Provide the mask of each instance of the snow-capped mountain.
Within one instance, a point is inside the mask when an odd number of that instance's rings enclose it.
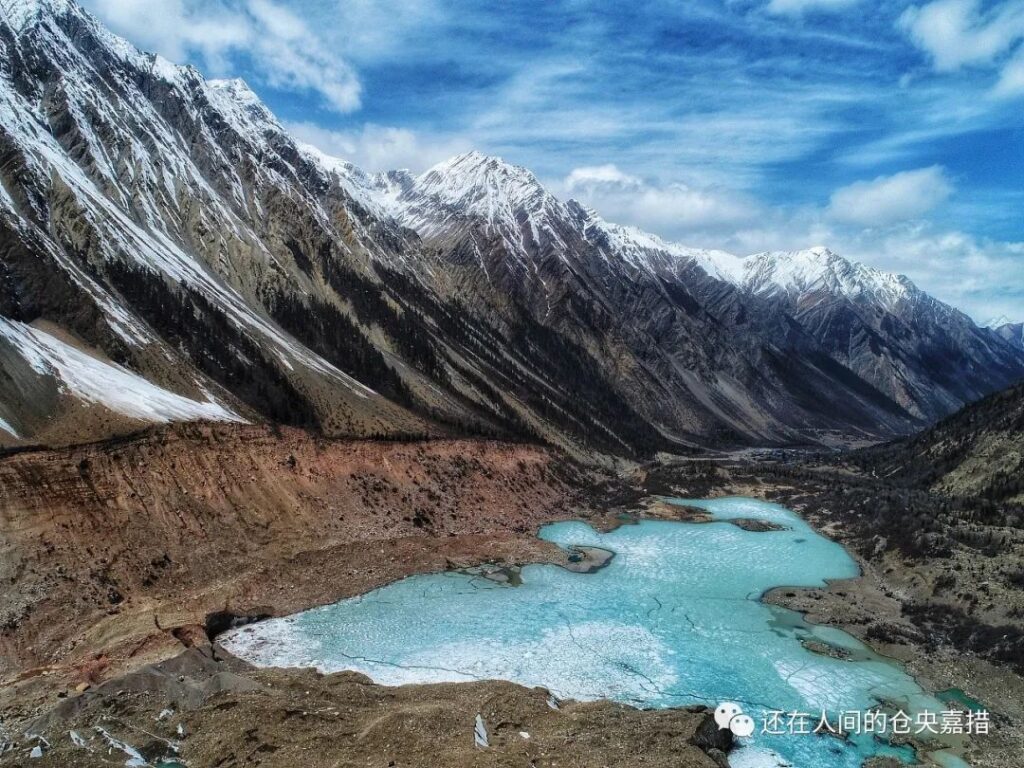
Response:
[[[767,252],[753,255],[744,259],[741,284],[745,290],[755,294],[772,296],[781,295],[798,298],[812,295],[835,296],[891,308],[911,295],[921,294],[905,276],[880,271],[862,264],[849,261],[823,246],[792,252]]]
[[[1004,314],[989,319],[987,322],[983,323],[983,326],[995,330],[1001,328],[1002,326],[1012,324],[1011,319]]]
[[[1024,352],[898,279],[821,251],[741,257],[679,246],[631,228],[614,225],[580,204],[555,198],[529,171],[477,153],[462,154],[417,176],[401,171],[374,175],[294,140],[244,81],[206,81],[197,71],[139,51],[107,30],[70,0],[0,0],[0,441],[78,439],[170,419],[271,419],[340,434],[481,433],[539,438],[569,447],[635,455],[686,444],[800,442],[899,433],[1024,374]]]
[[[1001,315],[991,319],[984,326],[990,330],[1001,338],[1020,348],[1024,348],[1024,322],[1013,322],[1010,318],[1005,315]]]
[[[738,286],[745,295],[762,297],[796,320],[831,356],[918,417],[931,421],[991,392],[991,381],[1011,382],[1020,376],[1018,356],[961,312],[931,297],[904,276],[884,272],[844,258],[822,246],[802,251],[763,253],[744,258],[740,271],[728,260],[726,278]]]
[[[548,193],[530,172],[476,152],[456,157],[409,181],[392,203],[396,218],[463,265],[478,264],[486,280],[529,305],[543,296],[544,318],[557,323],[563,295],[586,296],[590,307],[640,308],[636,317],[607,321],[620,335],[633,327],[640,335],[626,345],[649,351],[661,345],[657,359],[645,359],[646,372],[685,349],[687,374],[700,371],[699,380],[725,375],[740,376],[744,361],[756,361],[758,375],[765,376],[774,366],[761,357],[763,350],[803,360],[829,358],[918,419],[931,420],[989,392],[994,381],[1008,383],[1020,376],[1021,358],[959,312],[924,293],[904,276],[887,273],[846,259],[822,246],[795,252],[763,253],[742,257],[720,251],[689,248],[636,229],[612,224],[574,201],[561,202]],[[653,344],[641,325],[657,315],[661,300],[689,309],[673,321],[676,346]],[[658,382],[705,403],[715,395],[693,390],[692,381],[674,380],[671,364],[657,375]],[[767,420],[765,402],[783,402],[786,398],[766,398],[760,393],[743,407],[744,417]],[[590,320],[577,314],[563,321],[566,334],[587,326]],[[625,295],[638,289],[661,293],[658,303],[647,297],[639,302]],[[713,387],[736,393],[746,390],[746,385],[718,380]],[[852,404],[869,395],[862,391],[838,395]],[[478,283],[472,289],[477,296],[487,289]],[[792,416],[792,402],[781,408]],[[560,277],[576,283],[570,289]]]
[[[380,237],[381,222],[369,216],[325,168],[303,155],[263,104],[242,81],[206,81],[196,71],[141,52],[110,33],[74,3],[55,0],[0,2],[0,147],[4,160],[0,178],[0,236],[4,249],[0,287],[0,315],[25,323],[51,322],[83,345],[180,395],[222,404],[226,413],[271,417],[307,424],[339,419],[356,432],[375,428],[378,420],[416,425],[422,421],[383,395],[399,385],[397,373],[369,374],[387,368],[381,352],[356,329],[344,350],[308,337],[312,327],[300,317],[314,306],[303,295],[314,289],[310,258],[336,269],[364,269],[371,255],[390,259],[402,236],[393,224],[388,238]],[[53,405],[45,414],[27,406],[33,391],[8,386],[0,399],[3,419],[25,436],[45,433],[89,401],[71,380],[60,379]],[[319,326],[348,322],[323,291],[317,292],[325,304]],[[10,333],[0,343],[14,347],[28,360],[31,352]],[[131,418],[107,401],[101,406]]]

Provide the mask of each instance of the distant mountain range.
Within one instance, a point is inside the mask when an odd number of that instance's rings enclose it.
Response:
[[[543,440],[577,451],[633,456],[703,445],[826,443],[903,435],[1024,376],[1022,333],[983,328],[902,278],[847,260],[825,248],[742,257],[684,247],[605,220],[578,202],[558,200],[527,170],[475,152],[453,158],[417,176],[401,171],[373,175],[294,140],[243,81],[217,81],[133,48],[69,0],[0,0],[0,441],[59,441],[104,436],[150,422],[183,419],[264,419],[350,435],[483,434]]]

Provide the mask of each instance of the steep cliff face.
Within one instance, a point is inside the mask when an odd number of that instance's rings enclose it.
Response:
[[[371,589],[419,570],[445,570],[446,558],[468,564],[506,558],[530,560],[565,553],[532,537],[536,526],[565,515],[573,496],[558,461],[544,448],[476,440],[389,442],[317,439],[297,429],[232,424],[161,426],[129,439],[56,450],[27,450],[0,457],[0,577],[9,587],[0,598],[0,678],[10,685],[18,672],[48,663],[87,670],[97,650],[107,653],[99,666],[136,665],[150,653],[181,647],[172,630],[202,624],[207,613],[225,610],[289,613]]]
[[[206,81],[196,70],[141,53],[66,0],[0,1],[0,319],[0,442],[69,441],[123,432],[141,424],[181,419],[266,420],[348,435],[487,434],[548,441],[579,452],[636,455],[711,443],[823,442],[900,434],[1024,373],[1024,351],[906,285],[904,298],[846,291],[850,279],[782,281],[787,256],[738,257],[689,249],[608,222],[576,203],[557,200],[527,170],[472,152],[416,176],[403,172],[373,175],[293,140],[243,81]],[[866,268],[844,262],[859,280]]]

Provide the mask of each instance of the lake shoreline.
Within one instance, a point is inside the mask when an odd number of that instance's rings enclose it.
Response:
[[[713,499],[741,494],[785,505],[790,508],[820,534],[839,543],[858,564],[860,575],[853,578],[826,580],[826,587],[802,587],[780,586],[767,591],[762,597],[764,603],[795,611],[811,624],[838,628],[857,638],[875,653],[902,665],[924,689],[937,694],[950,689],[964,689],[985,703],[998,723],[990,735],[969,744],[964,757],[976,768],[1005,768],[1002,756],[1019,749],[1024,742],[1024,680],[972,654],[931,647],[925,637],[907,632],[907,619],[903,613],[901,588],[896,581],[907,577],[899,560],[889,559],[882,568],[868,560],[850,546],[839,523],[805,505],[809,495],[801,489],[745,483],[728,485],[711,494]],[[876,637],[870,630],[880,622],[892,626],[893,636],[889,638]]]
[[[486,601],[481,605],[487,605],[493,600],[474,589],[468,590],[445,580],[434,577],[417,584],[403,580],[404,584],[399,583],[400,589],[385,588],[375,592],[372,601],[365,603],[361,601],[347,601],[297,617],[297,623],[279,622],[268,632],[252,634],[251,630],[241,630],[228,640],[228,648],[251,661],[263,665],[297,667],[313,665],[328,673],[334,673],[346,668],[358,670],[362,673],[371,675],[376,682],[399,688],[409,685],[465,680],[468,672],[458,672],[450,667],[465,670],[475,669],[471,660],[477,658],[474,653],[465,659],[460,655],[460,663],[453,663],[450,659],[455,658],[442,646],[438,646],[439,656],[407,656],[410,650],[402,639],[408,634],[410,640],[416,637],[416,642],[422,642],[420,632],[404,618],[406,612],[411,611],[414,616],[424,615],[425,627],[439,627],[437,620],[431,617],[431,611],[448,608],[439,608],[442,604],[435,601],[450,590],[453,596],[463,595],[456,600],[464,602],[469,601],[468,605],[477,605],[481,600]],[[694,544],[685,545],[684,551],[712,553],[718,551],[718,545],[710,545],[712,541],[753,542],[762,534],[780,533],[784,537],[780,539],[774,537],[770,547],[777,550],[783,559],[763,573],[771,579],[770,573],[782,566],[780,573],[791,573],[797,580],[793,581],[781,580],[770,582],[771,586],[762,587],[755,593],[749,593],[749,587],[740,586],[739,595],[749,594],[744,600],[757,604],[768,604],[764,597],[778,586],[793,583],[814,583],[816,577],[812,576],[810,582],[806,581],[808,575],[820,572],[819,562],[828,563],[827,549],[820,552],[820,545],[807,545],[817,547],[800,556],[801,564],[795,566],[796,561],[786,559],[804,551],[803,543],[809,541],[804,536],[838,550],[838,545],[811,533],[812,529],[793,512],[779,505],[771,504],[766,506],[763,502],[752,499],[737,498],[725,501],[731,501],[728,513],[719,513],[717,508],[712,516],[699,509],[700,501],[696,500],[692,503],[676,502],[666,499],[655,499],[643,509],[634,510],[637,514],[629,516],[624,515],[606,516],[602,518],[581,520],[587,527],[578,531],[572,527],[577,521],[563,521],[561,525],[569,527],[544,538],[557,543],[568,552],[578,549],[580,541],[592,545],[600,542],[599,547],[619,552],[620,546],[625,546],[630,539],[606,539],[599,531],[619,532],[623,525],[633,522],[669,524],[684,523],[683,528],[673,529],[670,539],[676,541],[702,540],[709,536],[709,546],[705,548],[696,543],[697,550],[693,550]],[[328,637],[323,632],[335,632],[329,627],[359,627],[359,637],[378,639],[365,646],[361,642],[353,644],[354,638],[338,640],[343,651],[340,657],[335,658],[327,646],[318,647],[320,641],[315,641],[309,648],[304,640],[289,651],[289,647],[303,637],[311,633],[310,637]],[[480,673],[485,677],[496,677],[531,684],[548,684],[561,687],[568,679],[559,675],[538,677],[530,672],[520,673],[515,672],[516,666],[503,673],[495,670],[505,668],[503,660],[494,671],[486,665],[483,672],[474,671],[473,677]],[[695,539],[695,533],[683,533],[687,526],[695,524],[702,528],[701,523],[717,522],[731,525],[752,536],[738,538],[720,529],[701,531],[701,535]],[[386,616],[396,612],[397,624],[390,630],[384,628],[392,625],[386,624],[379,628],[374,625],[366,626],[366,620],[358,618],[368,611],[367,616]],[[561,695],[579,699],[582,692],[585,701],[609,694],[587,694],[571,686],[562,688]],[[469,620],[474,627],[480,622],[484,628],[489,626],[487,619],[474,608],[468,608],[469,612],[461,621]],[[674,637],[691,644],[696,641],[699,646],[706,642],[685,631],[677,632],[671,631],[665,638]],[[901,666],[893,665],[893,674],[907,682],[898,684],[909,686],[908,691],[920,694],[920,689],[904,676]],[[708,566],[694,565],[697,573],[715,573],[717,559],[714,554],[709,554]],[[786,702],[787,696],[772,698],[779,695],[769,693],[770,687],[762,694],[755,694],[752,688],[749,693],[732,695],[755,697],[759,695],[769,696],[769,700]],[[543,590],[552,573],[544,577],[538,571],[531,580],[535,591],[538,586]],[[495,599],[502,599],[501,605],[517,598],[509,597],[513,594],[502,589],[496,592],[490,587]],[[839,654],[821,653],[821,649],[805,647],[805,653],[814,653],[836,661],[842,658]],[[851,557],[846,565],[839,569],[839,573],[857,574],[857,569]],[[504,584],[509,584],[509,576],[499,570],[491,580]],[[402,655],[395,657],[383,649],[397,642]],[[604,653],[617,654],[612,637],[608,637]],[[355,654],[357,658],[367,661],[369,665],[362,663],[350,664],[344,659],[349,658],[348,654]],[[641,541],[653,534],[645,527],[646,533],[627,533],[632,538],[639,536]],[[670,617],[666,613],[657,615],[655,620],[663,627],[673,626],[662,623]],[[716,605],[702,600],[699,591],[692,597],[701,605],[710,607]],[[490,578],[487,572],[474,568],[468,575],[472,578],[481,575]],[[782,640],[792,650],[790,643],[798,637],[787,633]],[[496,608],[500,615],[510,612],[514,615],[518,614],[518,609]],[[587,618],[580,616],[574,620],[580,628],[587,626]],[[714,686],[708,687],[699,684],[694,690],[707,691],[709,697]],[[778,659],[792,661],[789,657],[794,654],[791,650],[781,654]],[[683,607],[679,616],[685,616],[688,622],[691,608]],[[500,633],[493,636],[499,646],[506,641],[501,639],[504,635]],[[741,583],[752,577],[756,582],[765,576],[742,576]],[[511,658],[519,658],[519,653],[510,646]],[[833,666],[832,674],[846,674]],[[350,630],[346,630],[338,637],[347,638]],[[584,530],[589,530],[596,538],[583,534]],[[453,637],[458,638],[461,633],[452,629]],[[694,616],[700,616],[703,609],[696,609]],[[885,665],[879,668],[876,664],[874,675],[880,669],[887,669]],[[663,703],[647,705],[661,707],[669,705]],[[527,661],[524,671],[531,667],[532,662]],[[755,551],[764,552],[762,543]],[[655,598],[658,610],[661,610],[661,603]],[[429,602],[421,606],[418,602],[425,599]],[[778,679],[772,671],[770,675],[779,684]],[[578,587],[585,582],[570,582]],[[603,603],[599,598],[598,603],[612,605],[616,602]],[[707,558],[699,557],[696,562],[702,562]],[[429,649],[434,641],[426,641]],[[841,686],[835,690],[845,690],[847,686]],[[862,659],[869,661],[872,657],[866,657],[862,655]],[[648,669],[645,674],[653,674],[653,670]],[[784,686],[784,690],[789,690],[791,696],[793,690]],[[796,531],[787,536],[786,531]],[[623,552],[632,551],[628,546]],[[797,629],[798,634],[807,630]],[[782,565],[791,561],[794,565]],[[831,567],[833,575],[838,571]],[[784,749],[781,743],[776,749]],[[377,643],[385,644],[378,649]],[[596,598],[585,598],[588,602]],[[696,619],[701,623],[707,619]],[[582,594],[588,594],[585,587]],[[533,597],[522,598],[531,601]],[[556,598],[560,604],[563,598]],[[381,664],[387,664],[387,671]],[[681,562],[689,562],[687,557]],[[766,566],[771,561],[763,561]],[[528,658],[533,652],[525,654]],[[452,609],[459,610],[453,604]],[[447,629],[443,633],[447,638]],[[671,647],[677,647],[673,641]],[[621,572],[621,565],[616,572]],[[857,708],[863,706],[858,702]],[[788,556],[782,553],[791,552]],[[805,645],[799,641],[797,645]],[[787,751],[792,747],[786,746]]]

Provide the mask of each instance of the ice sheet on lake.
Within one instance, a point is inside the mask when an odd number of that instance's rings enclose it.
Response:
[[[738,701],[760,729],[766,711],[862,710],[874,706],[879,698],[917,700],[925,694],[899,666],[874,656],[852,638],[842,644],[859,651],[848,660],[810,652],[801,641],[819,639],[797,614],[763,604],[759,598],[771,586],[824,586],[825,580],[857,576],[858,566],[839,545],[819,535],[790,510],[750,499],[722,499],[703,504],[720,522],[695,525],[651,520],[603,534],[578,521],[546,526],[541,536],[558,544],[599,546],[617,553],[608,566],[594,574],[576,574],[554,566],[526,566],[520,586],[513,587],[461,572],[416,576],[341,603],[231,631],[220,639],[231,652],[261,665],[314,666],[326,672],[352,668],[386,685],[499,678],[547,688],[562,698],[609,698],[642,706],[663,707]],[[750,767],[776,753],[801,768],[855,768],[878,747],[830,739],[762,735],[755,739],[757,749],[737,753]],[[780,524],[783,529],[755,533],[723,521],[750,517]]]

